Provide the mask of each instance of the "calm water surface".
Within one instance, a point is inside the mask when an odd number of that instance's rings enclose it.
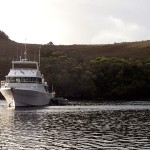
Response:
[[[67,106],[52,106],[36,108],[20,108],[15,110],[4,108],[4,101],[0,101],[0,149],[5,150],[48,150],[79,150],[83,149],[116,150],[150,150],[150,102],[137,102],[109,104],[79,104]]]

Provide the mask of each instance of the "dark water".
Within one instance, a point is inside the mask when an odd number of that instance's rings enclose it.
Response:
[[[36,108],[21,108],[14,110],[8,109],[3,106],[4,102],[2,101],[0,104],[0,149],[9,150],[73,150],[89,149],[110,150],[150,150],[150,102],[141,102],[114,104],[103,104],[99,105],[91,104],[71,106],[52,106]]]

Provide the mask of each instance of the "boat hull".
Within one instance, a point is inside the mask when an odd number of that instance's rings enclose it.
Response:
[[[1,92],[2,94],[5,98],[7,102],[7,106],[9,107],[24,106],[39,106],[48,105],[50,101],[51,98],[54,98],[54,93],[42,92],[34,90],[27,89],[15,88],[1,88]]]

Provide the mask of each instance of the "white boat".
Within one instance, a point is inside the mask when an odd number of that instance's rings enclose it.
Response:
[[[21,59],[18,61],[12,61],[12,68],[6,77],[6,79],[5,81],[1,81],[1,86],[0,90],[2,94],[5,98],[7,102],[7,106],[9,107],[24,106],[39,106],[48,105],[51,99],[55,97],[55,92],[49,92],[47,82],[44,81],[44,78],[39,69],[39,63],[35,61],[29,61],[26,59]]]

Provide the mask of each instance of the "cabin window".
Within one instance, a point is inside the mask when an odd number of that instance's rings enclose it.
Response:
[[[6,80],[8,83],[37,83],[42,84],[42,79],[41,78],[31,77],[7,77]]]
[[[16,79],[16,82],[20,82],[20,79]]]
[[[14,77],[9,77],[5,80],[7,80],[7,82],[11,83],[15,83],[16,82],[16,78]]]

